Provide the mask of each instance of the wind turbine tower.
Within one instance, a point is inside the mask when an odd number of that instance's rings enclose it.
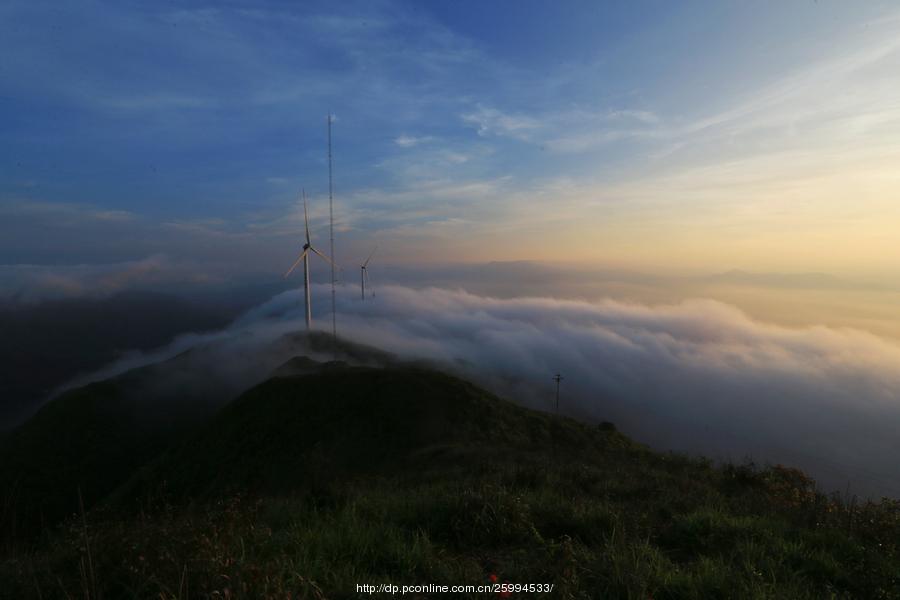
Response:
[[[368,282],[368,275],[367,266],[372,257],[377,249],[377,245],[372,251],[368,257],[360,267],[361,269],[361,298],[364,302],[366,294],[366,286]]]
[[[311,300],[310,279],[309,256],[311,252],[317,255],[331,264],[333,269],[335,265],[331,259],[311,245],[309,229],[306,195],[304,190],[302,194],[304,206],[305,232],[305,243],[302,248],[302,252],[290,268],[282,277],[287,278],[302,260],[303,264],[304,291],[305,309],[305,319],[306,329],[309,330],[311,325]]]

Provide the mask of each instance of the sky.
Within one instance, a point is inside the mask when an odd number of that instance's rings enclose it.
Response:
[[[823,272],[867,280],[894,281],[900,272],[900,10],[893,2],[386,2],[63,2],[8,0],[0,4],[0,271],[135,264],[138,282],[147,267],[200,281],[281,275],[298,252],[302,222],[301,187],[309,193],[314,242],[327,247],[326,115],[333,114],[337,262],[355,265],[378,243],[382,263],[409,264],[534,260],[672,273],[714,273],[736,269],[760,272]]]

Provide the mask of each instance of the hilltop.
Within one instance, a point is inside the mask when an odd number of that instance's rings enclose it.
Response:
[[[855,506],[816,493],[813,480],[787,467],[715,466],[704,460],[654,452],[619,433],[612,424],[591,425],[521,407],[455,377],[426,368],[395,363],[364,367],[343,361],[322,362],[301,354],[273,369],[273,375],[171,437],[137,467],[116,471],[116,483],[90,508],[30,543],[10,546],[0,567],[7,597],[54,596],[149,598],[204,597],[356,597],[356,583],[486,583],[493,577],[515,583],[553,583],[555,598],[900,597],[900,504],[891,501]],[[85,387],[67,403],[101,402],[121,381]],[[96,414],[94,428],[108,430]]]

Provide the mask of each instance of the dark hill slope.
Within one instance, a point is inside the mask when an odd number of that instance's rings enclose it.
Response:
[[[191,440],[167,452],[132,484],[150,492],[164,486],[174,496],[211,497],[239,490],[263,493],[288,492],[358,475],[422,475],[433,469],[451,468],[493,460],[501,462],[536,454],[544,457],[553,452],[588,459],[626,448],[633,453],[642,453],[639,447],[615,432],[525,409],[450,375],[414,367],[371,368],[325,365],[317,373],[287,377],[275,377],[249,390],[225,408]]]
[[[0,522],[3,526],[0,540],[25,539],[79,510],[79,491],[84,505],[89,508],[123,482],[139,467],[162,451],[180,435],[198,423],[212,409],[202,410],[203,405],[191,402],[189,395],[175,393],[168,399],[156,398],[161,405],[152,407],[135,400],[131,394],[136,380],[153,374],[150,370],[92,384],[68,392],[44,407],[24,425],[9,433],[0,443]]]

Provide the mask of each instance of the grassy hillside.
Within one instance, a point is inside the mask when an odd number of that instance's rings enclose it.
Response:
[[[20,543],[51,527],[80,508],[79,491],[83,505],[89,509],[132,475],[139,468],[247,388],[273,373],[317,372],[322,363],[300,356],[280,364],[298,350],[330,355],[336,352],[341,358],[367,364],[384,364],[395,360],[388,353],[342,340],[335,348],[330,336],[318,333],[284,335],[253,354],[253,367],[236,376],[234,364],[224,364],[215,344],[193,348],[170,359],[128,371],[111,379],[68,391],[41,408],[27,423],[0,437],[0,547]]]
[[[352,367],[334,363],[321,366],[316,374],[274,378],[248,391],[221,411],[214,420],[188,442],[169,451],[135,481],[129,495],[134,496],[139,488],[152,491],[164,485],[170,497],[220,497],[232,492],[281,493],[364,475],[419,477],[481,463],[490,456],[499,461],[521,460],[533,454],[542,457],[557,451],[589,458],[610,457],[609,439],[632,449],[636,446],[614,432],[603,435],[570,419],[555,419],[502,400],[462,380],[434,371],[405,367],[384,369]]]
[[[610,425],[592,426],[521,408],[458,379],[432,371],[400,367],[377,369],[328,365],[310,373],[308,361],[294,361],[296,375],[273,378],[246,392],[185,440],[175,443],[97,507],[33,548],[9,553],[0,568],[8,597],[176,598],[205,597],[357,598],[356,583],[436,584],[553,583],[552,598],[900,598],[900,502],[852,506],[816,493],[812,480],[789,468],[715,467],[705,461],[655,453],[625,438]]]

